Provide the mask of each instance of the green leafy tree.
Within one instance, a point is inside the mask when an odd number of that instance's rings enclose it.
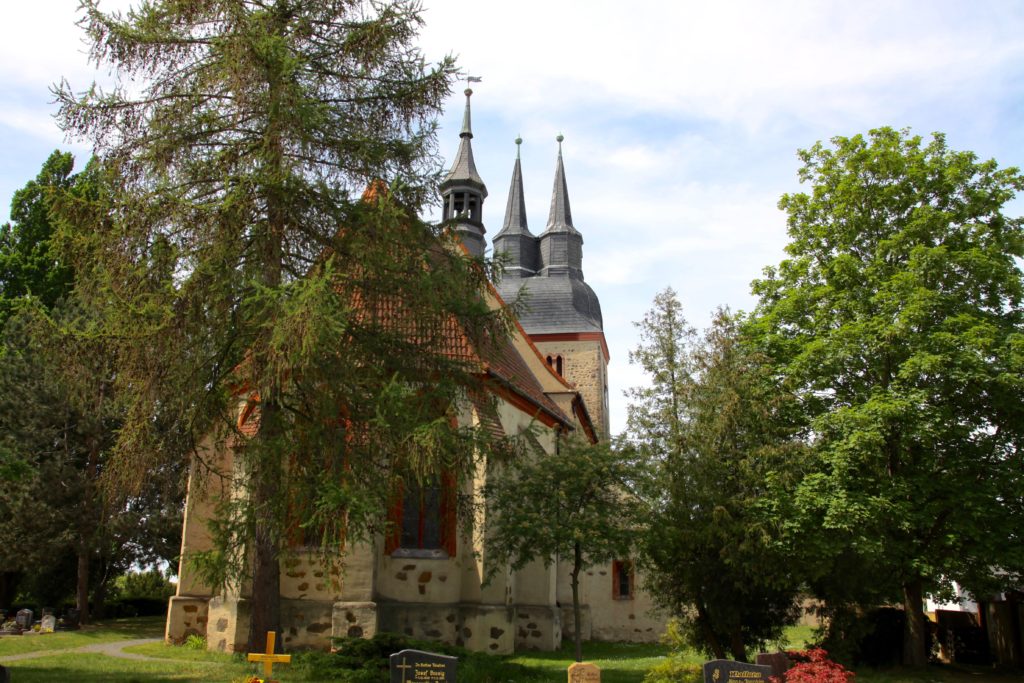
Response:
[[[798,559],[786,551],[775,497],[790,488],[803,460],[791,411],[794,402],[778,385],[766,358],[752,350],[740,331],[740,319],[720,310],[703,336],[698,337],[687,324],[675,293],[670,288],[656,295],[654,307],[639,325],[642,345],[630,355],[652,378],[650,386],[632,391],[630,425],[632,438],[651,461],[646,532],[643,543],[645,579],[652,596],[676,618],[683,638],[693,647],[722,659],[728,651],[735,660],[746,661],[748,649],[779,638],[783,628],[800,614],[795,602],[801,579]]]
[[[1003,579],[1018,580],[1022,566],[1022,429],[1022,282],[1019,260],[1024,252],[1020,219],[1004,216],[1004,206],[1024,185],[1021,173],[949,148],[940,133],[927,142],[906,132],[884,128],[801,151],[800,180],[812,184],[811,192],[784,195],[779,206],[788,213],[789,257],[753,285],[760,302],[756,312],[764,342],[800,395],[822,471],[802,481],[795,500],[819,538],[831,541],[832,555],[854,552],[860,565],[881,568],[891,587],[901,592],[906,614],[904,663],[912,666],[926,663],[923,597],[938,593],[953,579],[983,595]]]
[[[38,599],[52,603],[74,595],[84,621],[90,618],[90,602],[97,613],[102,613],[105,592],[112,579],[135,562],[174,558],[178,547],[170,547],[159,531],[180,535],[182,466],[178,465],[149,473],[144,489],[133,496],[104,496],[98,485],[118,425],[120,405],[112,391],[115,355],[96,332],[100,312],[77,294],[72,273],[56,238],[62,221],[53,209],[61,202],[73,201],[88,205],[99,201],[102,176],[95,160],[74,176],[72,155],[55,151],[43,166],[38,178],[16,193],[11,209],[15,222],[4,227],[0,239],[0,295],[3,367],[0,371],[0,453],[6,490],[0,504],[7,522],[0,533],[6,551],[0,554],[0,568],[6,577],[3,600],[9,605],[15,588],[38,593]],[[60,572],[68,564],[73,571],[70,580]]]
[[[575,438],[560,440],[555,454],[525,452],[504,467],[490,471],[484,495],[489,512],[484,538],[486,556],[493,561],[492,569],[507,562],[517,570],[538,559],[548,566],[557,559],[570,559],[570,581],[573,597],[575,658],[582,662],[582,639],[579,573],[596,564],[630,556],[637,535],[639,506],[633,491],[638,472],[630,455],[606,442],[591,444]]]
[[[64,265],[52,240],[54,229],[50,214],[55,192],[73,188],[79,176],[72,174],[74,162],[72,154],[54,151],[44,163],[37,178],[15,193],[11,203],[11,222],[0,226],[0,327],[10,316],[17,302],[28,295],[38,298],[46,308],[51,308],[70,291],[73,280],[72,270]]]
[[[3,360],[0,369],[0,457],[5,473],[5,494],[0,500],[0,513],[8,520],[0,531],[0,569],[24,573],[23,588],[41,587],[50,601],[74,597],[83,621],[88,621],[92,612],[101,616],[106,593],[113,580],[133,564],[174,559],[180,546],[183,470],[180,464],[150,472],[145,488],[132,496],[108,496],[100,488],[100,477],[108,459],[122,413],[120,403],[113,393],[113,358],[100,338],[89,336],[83,310],[71,308],[72,297],[47,312],[36,299],[33,307],[28,301],[8,320],[2,338]],[[74,574],[71,581],[50,571],[63,566],[63,556],[71,555]],[[178,536],[178,544],[170,545],[166,536]],[[62,585],[48,587],[46,578]]]
[[[417,220],[415,212],[435,195],[434,123],[455,71],[450,58],[428,69],[413,42],[421,22],[418,3],[405,1],[358,4],[342,0],[221,0],[144,2],[124,15],[101,13],[95,0],[84,0],[84,26],[92,42],[92,60],[110,67],[125,86],[76,95],[66,83],[57,88],[60,122],[68,133],[89,138],[113,171],[112,208],[101,217],[72,202],[61,208],[72,226],[104,225],[103,230],[76,230],[67,243],[81,269],[82,286],[111,303],[112,338],[119,347],[118,384],[129,402],[105,479],[116,489],[139,488],[149,468],[180,453],[189,443],[169,443],[157,427],[162,420],[185,426],[196,441],[205,434],[247,443],[237,451],[246,493],[227,502],[215,527],[219,547],[201,560],[213,580],[250,578],[252,590],[249,648],[261,648],[266,631],[279,631],[279,573],[294,496],[307,501],[328,546],[380,529],[397,478],[445,469],[458,475],[470,472],[476,437],[452,427],[447,408],[479,388],[479,365],[466,348],[485,354],[506,331],[504,316],[490,312],[482,295],[488,273],[449,245],[441,230]],[[238,434],[238,402],[258,403],[258,433]]]

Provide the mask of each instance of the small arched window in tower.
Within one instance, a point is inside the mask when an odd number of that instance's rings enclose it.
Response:
[[[548,355],[546,358],[546,362],[559,376],[563,376],[563,357],[560,355]]]
[[[465,208],[465,195],[462,193],[457,193],[454,195],[453,216],[454,218],[462,214]]]
[[[468,198],[468,218],[471,220],[478,220],[477,209],[477,204],[475,196],[470,195]]]

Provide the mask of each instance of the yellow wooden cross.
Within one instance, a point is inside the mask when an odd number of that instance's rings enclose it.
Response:
[[[290,663],[291,655],[274,655],[274,649],[276,637],[276,632],[267,632],[266,643],[266,653],[250,653],[246,656],[249,662],[263,662],[265,683],[271,683],[272,669],[274,663]]]

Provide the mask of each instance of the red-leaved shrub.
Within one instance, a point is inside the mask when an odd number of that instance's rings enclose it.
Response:
[[[854,683],[855,673],[847,670],[841,665],[829,659],[826,651],[820,648],[813,648],[806,650],[787,651],[787,655],[794,664],[790,669],[786,671],[781,681],[776,677],[772,677],[772,683]]]

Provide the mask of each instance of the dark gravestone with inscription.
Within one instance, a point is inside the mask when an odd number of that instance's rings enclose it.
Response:
[[[454,657],[440,655],[423,651],[407,649],[391,655],[389,659],[390,677],[391,683],[417,683],[421,682],[452,683],[456,682],[456,675],[458,659]]]
[[[704,683],[769,683],[769,678],[772,674],[771,667],[760,665],[744,663],[728,660],[712,660],[704,664]]]

